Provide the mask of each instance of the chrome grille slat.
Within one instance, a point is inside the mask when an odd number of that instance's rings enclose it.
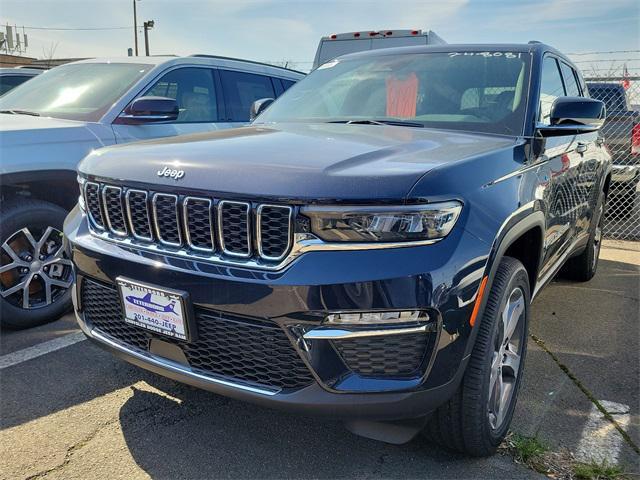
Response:
[[[185,197],[183,201],[183,211],[185,238],[187,245],[192,249],[203,252],[211,252],[215,251],[214,229],[214,223],[212,215],[212,202],[210,199],[198,197]]]
[[[86,182],[84,188],[85,202],[90,221],[94,227],[102,231],[105,230],[105,225],[101,208],[100,193],[100,187],[98,183],[92,182]]]
[[[83,190],[89,224],[94,234],[106,239],[142,249],[146,248],[156,252],[164,251],[183,257],[232,264],[243,264],[269,268],[284,259],[293,249],[293,226],[294,208],[290,206],[254,203],[201,196],[178,195],[92,181],[85,181]]]
[[[112,233],[119,236],[126,236],[128,232],[126,226],[125,217],[122,204],[122,188],[109,185],[103,187],[102,191],[103,209],[105,213],[107,226]]]
[[[153,239],[148,203],[148,194],[145,190],[128,189],[125,195],[125,204],[131,232],[135,239],[151,242]]]
[[[250,219],[251,205],[244,202],[240,202],[223,200],[218,203],[218,234],[221,250],[226,254],[231,256],[247,258],[251,256],[251,238]]]
[[[256,221],[256,241],[259,254],[262,259],[273,261],[278,261],[284,258],[291,248],[291,224],[293,209],[289,206],[282,206],[266,204],[262,204],[257,208]]]
[[[164,245],[172,247],[178,247],[182,246],[182,238],[179,226],[178,196],[173,194],[155,193],[152,200],[153,210],[154,224],[158,240]]]

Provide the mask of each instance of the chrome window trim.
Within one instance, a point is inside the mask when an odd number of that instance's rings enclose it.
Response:
[[[122,187],[111,185],[104,185],[102,189],[103,213],[106,218],[106,222],[108,227],[111,232],[118,236],[122,237],[126,237],[128,233],[126,229],[126,225],[127,223],[124,210],[122,204]],[[118,192],[118,197],[119,201],[120,211],[124,225],[125,230],[118,230],[113,227],[110,218],[110,214],[107,205],[106,195],[108,190],[113,190]]]
[[[125,194],[125,206],[127,213],[127,217],[132,235],[136,239],[150,242],[153,241],[153,230],[151,225],[151,221],[149,208],[148,203],[148,192],[144,190],[134,189],[128,189]],[[130,205],[130,197],[129,199],[131,193],[141,193],[145,195],[145,200],[144,198],[147,221],[151,235],[148,237],[143,236],[136,233],[135,228],[133,224]]]
[[[252,256],[251,233],[251,220],[250,216],[251,210],[251,203],[243,202],[223,200],[218,203],[217,209],[218,231],[218,237],[221,250],[226,255],[241,258],[248,258]],[[224,206],[228,204],[231,205],[240,205],[246,207],[247,219],[247,253],[241,253],[228,251],[225,247],[223,231],[223,216],[222,214]]]
[[[100,199],[101,196],[100,191],[100,187],[99,183],[86,181],[84,185],[84,190],[85,204],[87,207],[87,212],[90,223],[92,223],[94,227],[101,231],[106,231],[105,226],[98,223],[93,216],[92,212],[91,212],[87,202],[87,188],[91,185],[97,187],[97,194],[98,208],[100,209],[101,215],[104,220],[104,215]]]
[[[157,237],[160,243],[166,246],[173,247],[182,247],[182,236],[180,226],[178,202],[178,196],[174,194],[160,193],[154,193],[152,200],[153,224]],[[157,199],[160,197],[166,197],[174,199],[175,203],[175,220],[179,241],[175,242],[165,241],[162,237],[158,223],[157,210]]]
[[[201,252],[209,252],[207,253],[215,252],[215,244],[214,223],[212,212],[213,203],[211,199],[203,197],[186,196],[183,200],[182,206],[183,212],[183,218],[186,244],[192,249]],[[189,229],[188,218],[188,203],[190,200],[194,200],[207,202],[208,206],[208,211],[210,232],[209,233],[212,247],[210,249],[193,245]]]
[[[279,261],[286,257],[291,249],[292,237],[292,225],[293,207],[285,205],[264,204],[260,204],[256,212],[256,242],[259,256],[265,260],[272,261]],[[277,209],[284,209],[288,210],[287,239],[287,245],[282,255],[276,257],[265,255],[262,248],[262,243],[261,220],[262,211],[265,207]]]

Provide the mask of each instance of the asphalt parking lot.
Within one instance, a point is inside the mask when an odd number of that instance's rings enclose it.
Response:
[[[224,398],[163,379],[124,363],[80,338],[71,314],[52,324],[23,332],[2,331],[0,363],[0,451],[0,478],[339,478],[545,478],[503,453],[488,459],[468,459],[442,449],[419,437],[405,446],[392,446],[353,436],[336,421],[285,414]],[[598,275],[590,282],[579,285],[558,280],[546,289],[534,305],[525,382],[512,428],[515,433],[541,438],[552,450],[566,450],[580,460],[601,459],[620,464],[628,472],[640,472],[640,412],[639,305],[640,287],[640,244],[627,242],[608,242],[602,252]]]

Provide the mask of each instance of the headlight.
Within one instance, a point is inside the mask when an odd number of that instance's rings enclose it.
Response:
[[[87,180],[79,175],[78,174],[77,179],[79,186],[80,193],[78,199],[78,205],[82,212],[86,212],[86,208],[84,196],[84,188],[86,181]]]
[[[449,234],[456,222],[461,212],[462,206],[458,201],[420,205],[398,206],[334,206],[330,207],[318,206],[303,207],[300,212],[311,219],[311,231],[320,238],[326,241],[339,242],[401,242],[440,239]]]

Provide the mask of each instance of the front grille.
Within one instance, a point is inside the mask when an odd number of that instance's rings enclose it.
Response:
[[[225,253],[237,256],[250,256],[251,250],[249,231],[249,223],[250,205],[246,203],[224,201],[219,204],[220,216],[220,239],[222,248]]]
[[[204,197],[158,193],[121,186],[86,182],[84,193],[91,226],[100,233],[106,230],[115,235],[110,236],[113,240],[132,241],[141,247],[152,246],[169,251],[192,252],[201,257],[208,256],[215,260],[234,259],[257,259],[265,263],[281,261],[291,250],[292,244],[293,208],[285,205],[257,204]]]
[[[414,376],[422,370],[423,364],[428,351],[432,351],[435,340],[435,334],[407,334],[336,341],[332,342],[347,367],[354,372],[364,376]]]
[[[160,336],[124,322],[119,296],[115,287],[84,278],[82,285],[82,303],[85,320],[102,333],[108,335],[126,346],[147,351],[150,338],[158,338],[178,345],[184,353],[192,369],[203,374],[209,374],[247,383],[283,389],[294,389],[306,386],[313,382],[313,378],[282,329],[271,322],[224,318],[210,311],[197,308],[195,312],[197,335],[197,341],[190,343]]]
[[[94,226],[101,230],[104,230],[105,226],[101,208],[100,193],[100,188],[97,183],[87,182],[85,185],[85,201],[89,215]]]
[[[122,205],[122,200],[121,196],[122,192],[121,188],[112,186],[108,186],[103,189],[102,194],[104,204],[104,208],[109,228],[112,232],[118,235],[127,235],[127,230],[125,224],[125,217]]]
[[[134,237],[140,240],[152,241],[152,235],[148,201],[148,195],[146,191],[136,190],[131,189],[127,191],[126,197],[127,213],[129,217],[131,230]]]

